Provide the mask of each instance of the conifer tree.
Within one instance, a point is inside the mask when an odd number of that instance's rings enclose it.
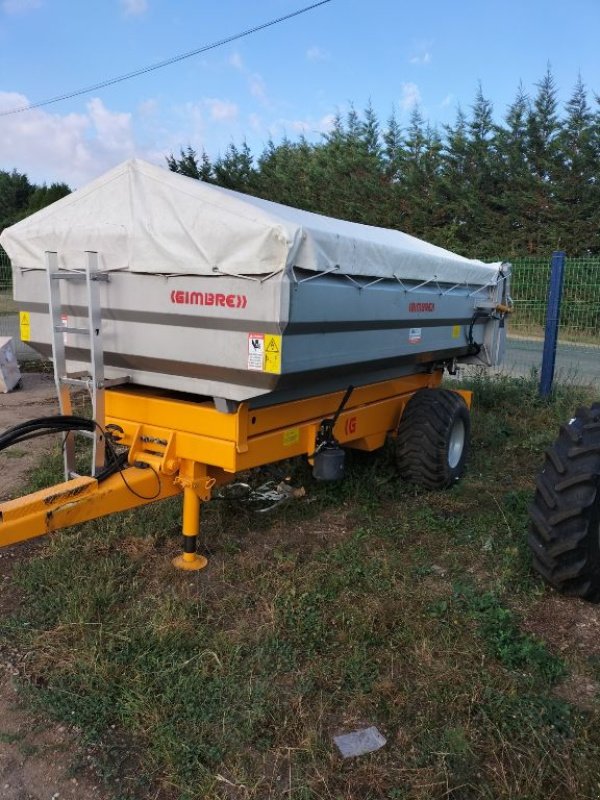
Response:
[[[15,170],[11,172],[0,170],[0,230],[13,224],[25,216],[30,198],[35,190],[35,186],[31,184],[27,176]]]
[[[559,212],[556,200],[555,182],[558,176],[560,152],[557,88],[549,66],[543,78],[537,85],[537,92],[528,116],[527,127],[527,156],[532,178],[531,216],[528,220],[528,251],[532,254],[547,252],[562,246],[558,230]]]
[[[253,156],[245,139],[239,149],[233,142],[228,146],[223,157],[219,157],[214,164],[214,173],[216,182],[223,187],[243,192],[253,193],[256,183],[256,174],[253,161]]]
[[[528,123],[530,111],[530,101],[521,83],[514,101],[508,108],[503,124],[498,129],[498,148],[502,173],[504,177],[500,201],[501,213],[498,223],[500,227],[500,239],[503,245],[503,257],[510,257],[521,254],[527,254],[529,247],[528,239],[529,224],[533,217],[532,200],[534,196],[534,178],[528,164],[527,139]]]
[[[457,110],[455,123],[445,127],[445,141],[442,152],[443,166],[439,184],[440,201],[443,211],[443,218],[440,228],[439,244],[462,253],[469,247],[470,217],[470,207],[469,144],[467,118],[460,106]]]
[[[435,226],[436,215],[439,209],[439,184],[442,144],[438,132],[425,123],[420,110],[416,105],[411,114],[404,142],[402,173],[403,176],[400,189],[400,204],[405,232],[421,237],[432,236]]]
[[[567,254],[579,251],[588,252],[598,246],[598,214],[597,153],[594,148],[593,116],[582,80],[580,75],[571,96],[566,105],[567,115],[559,133],[560,163],[561,173],[558,177],[556,189],[557,205],[560,211],[558,226],[561,243]]]

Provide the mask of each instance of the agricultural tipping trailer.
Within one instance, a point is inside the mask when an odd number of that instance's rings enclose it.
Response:
[[[509,266],[467,259],[402,233],[336,220],[225,190],[135,160],[126,162],[82,189],[4,231],[0,241],[12,260],[15,298],[20,309],[22,339],[53,360],[61,415],[30,421],[0,434],[0,449],[49,432],[60,432],[64,440],[65,483],[0,504],[0,547],[105,515],[182,493],[184,548],[176,566],[191,569],[203,568],[207,560],[197,552],[201,504],[242,470],[306,454],[318,479],[331,480],[343,477],[345,447],[369,451],[382,447],[388,434],[396,437],[399,474],[432,488],[446,488],[462,475],[468,450],[470,393],[440,389],[443,372],[460,362],[493,365],[502,359],[509,298]],[[93,448],[91,476],[76,475],[74,441],[79,432],[91,439]],[[71,391],[87,387],[92,401],[92,419],[72,414]]]

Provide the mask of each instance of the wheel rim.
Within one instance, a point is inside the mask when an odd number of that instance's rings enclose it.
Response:
[[[453,469],[457,467],[463,454],[465,442],[465,437],[466,433],[464,421],[461,419],[457,419],[454,423],[450,435],[448,450],[448,463],[450,468]]]

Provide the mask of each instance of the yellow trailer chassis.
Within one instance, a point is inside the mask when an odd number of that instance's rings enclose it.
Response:
[[[108,431],[118,432],[119,444],[128,447],[128,461],[124,468],[102,481],[92,477],[79,477],[29,495],[0,504],[0,546],[6,546],[93,519],[153,502],[179,494],[183,495],[182,531],[184,539],[183,553],[174,560],[175,565],[184,569],[202,569],[208,561],[197,552],[201,504],[208,501],[214,488],[232,481],[236,473],[299,455],[313,456],[324,419],[331,418],[339,408],[344,395],[343,391],[257,409],[241,404],[235,413],[219,412],[210,401],[196,402],[153,390],[126,386],[106,390],[106,419],[97,421]],[[387,436],[395,434],[405,407],[412,396],[421,389],[439,387],[443,371],[437,370],[426,374],[419,374],[355,388],[336,422],[334,433],[339,445],[366,451],[376,450],[383,445]],[[467,404],[471,405],[471,393],[460,391]]]

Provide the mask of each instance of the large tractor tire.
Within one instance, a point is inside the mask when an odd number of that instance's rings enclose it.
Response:
[[[600,602],[600,402],[589,408],[580,408],[570,422],[561,427],[558,439],[546,452],[545,464],[537,479],[535,496],[530,509],[530,529],[528,541],[532,552],[534,569],[555,589],[564,594]]]
[[[435,490],[448,488],[461,478],[464,472],[469,451],[470,431],[470,414],[464,399],[457,393],[441,389],[424,389],[416,392],[408,402],[400,421],[397,433],[396,454],[398,471],[405,480]]]

